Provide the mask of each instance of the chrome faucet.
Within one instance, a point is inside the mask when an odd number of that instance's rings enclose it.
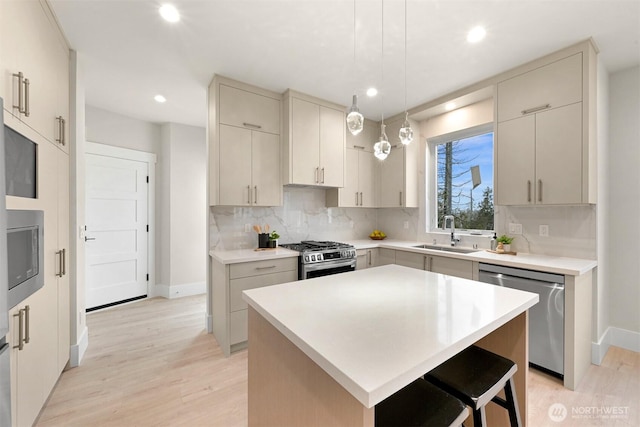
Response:
[[[450,242],[451,246],[454,246],[461,240],[455,236],[455,217],[452,215],[445,215],[444,218],[444,228],[450,228],[451,234],[451,240]],[[449,221],[449,227],[446,226]]]

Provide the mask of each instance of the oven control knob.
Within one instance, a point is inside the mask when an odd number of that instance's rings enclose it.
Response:
[[[316,261],[316,255],[311,255],[311,261],[314,262]]]
[[[322,254],[318,254],[317,256],[317,260],[320,261],[324,260],[323,259],[323,255]]]
[[[310,257],[307,255],[305,255],[304,259],[305,257],[305,262],[309,262],[310,261]]]

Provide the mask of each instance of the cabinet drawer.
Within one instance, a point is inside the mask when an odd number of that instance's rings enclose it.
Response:
[[[247,309],[247,303],[242,298],[242,291],[276,284],[289,282],[297,280],[297,270],[291,270],[277,273],[246,277],[230,280],[230,312]]]
[[[297,256],[288,258],[274,259],[250,262],[233,264],[230,265],[230,279],[270,274],[287,271],[295,271],[297,275],[298,260]]]
[[[430,259],[430,271],[437,273],[468,279],[473,279],[473,261],[452,258],[435,256],[431,256]]]
[[[425,270],[425,255],[417,253],[411,252],[400,251],[396,251],[396,264],[417,269]]]
[[[542,108],[548,104],[550,109],[582,101],[583,80],[582,75],[582,52],[501,82],[497,86],[497,107],[498,121],[500,122],[522,116],[528,110]]]
[[[219,119],[220,123],[228,124],[234,126],[276,134],[280,134],[280,101],[276,99],[220,84],[220,108]]]

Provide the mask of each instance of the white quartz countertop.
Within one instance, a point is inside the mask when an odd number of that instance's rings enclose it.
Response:
[[[229,264],[247,262],[266,260],[299,256],[299,252],[284,248],[278,247],[277,248],[261,250],[249,249],[227,250],[213,250],[209,252],[210,256],[222,264]]]
[[[523,253],[513,255],[492,253],[479,248],[478,251],[466,254],[427,249],[415,248],[421,242],[413,242],[393,240],[374,241],[370,240],[359,240],[344,242],[354,245],[356,249],[383,248],[408,251],[468,260],[512,267],[528,269],[566,275],[580,276],[594,269],[597,265],[597,261],[593,260]]]
[[[346,273],[243,291],[243,299],[364,405],[370,408],[465,348],[522,313],[538,301],[538,295],[396,265],[388,265]]]

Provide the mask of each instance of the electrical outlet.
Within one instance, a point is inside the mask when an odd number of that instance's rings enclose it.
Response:
[[[404,227],[404,229],[409,229],[409,223],[408,221],[404,221],[403,225]]]
[[[250,232],[252,229],[251,224],[248,223],[244,225],[244,232]]]
[[[515,235],[521,235],[522,233],[522,224],[514,223],[509,223],[509,233]]]
[[[544,237],[548,237],[549,235],[549,226],[547,225],[540,225],[539,228],[539,236]]]

